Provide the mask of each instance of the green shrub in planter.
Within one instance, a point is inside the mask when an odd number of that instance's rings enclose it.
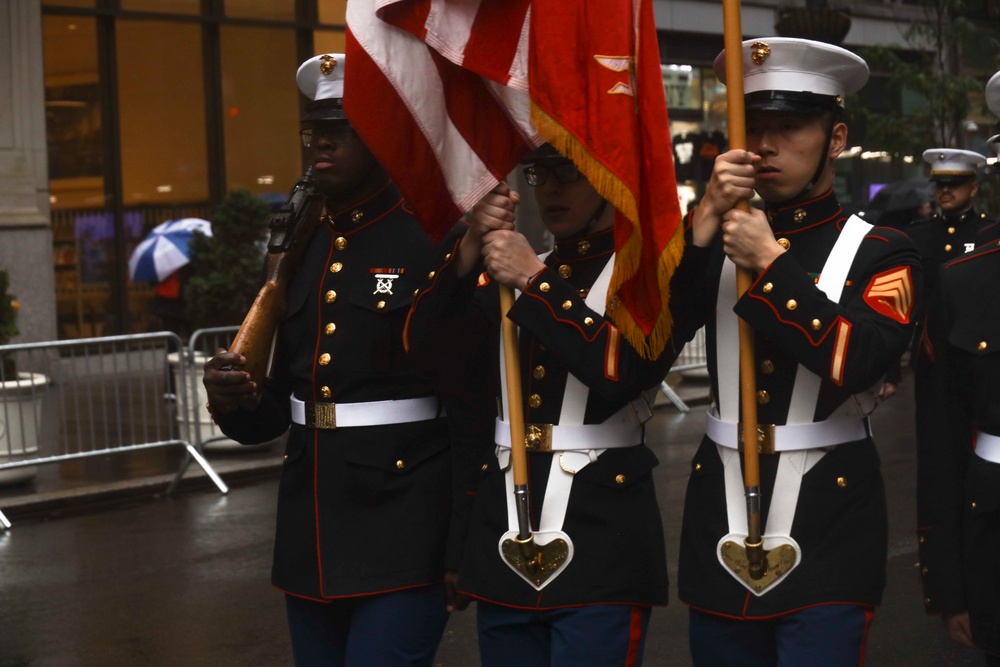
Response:
[[[238,189],[227,194],[212,216],[212,237],[196,234],[189,246],[191,261],[188,268],[189,276],[183,291],[187,315],[191,321],[193,329],[222,326],[240,325],[262,284],[266,238],[265,231],[271,215],[271,205],[244,189]]]
[[[19,307],[19,303],[15,297],[8,292],[9,286],[9,276],[6,270],[0,270],[0,345],[5,345],[11,342],[12,338],[19,333],[16,323]],[[16,380],[17,376],[16,371],[15,361],[12,355],[0,353],[0,380]]]

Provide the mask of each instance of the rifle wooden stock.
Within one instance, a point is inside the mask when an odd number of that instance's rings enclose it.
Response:
[[[322,217],[325,201],[324,197],[315,191],[310,168],[294,187],[287,203],[270,219],[271,237],[268,247],[265,282],[254,301],[228,351],[242,355],[247,360],[242,368],[260,388],[270,369],[278,326],[287,313],[287,298],[289,285],[305,251]]]

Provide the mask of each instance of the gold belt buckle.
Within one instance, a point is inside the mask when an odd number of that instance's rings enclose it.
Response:
[[[337,429],[336,416],[336,403],[323,403],[305,402],[305,426],[318,429]]]
[[[527,451],[538,452],[552,452],[552,424],[527,424],[525,431],[525,445]]]
[[[775,424],[757,424],[757,449],[759,454],[775,454]],[[743,435],[744,431],[742,422],[737,423],[738,433],[739,451],[744,451]]]

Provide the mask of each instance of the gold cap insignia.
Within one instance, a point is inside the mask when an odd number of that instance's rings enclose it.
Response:
[[[332,74],[336,68],[337,62],[335,57],[327,54],[321,57],[320,70],[322,74],[328,76]]]
[[[761,65],[766,61],[770,54],[770,48],[768,44],[760,41],[756,41],[751,46],[751,60],[757,65]]]

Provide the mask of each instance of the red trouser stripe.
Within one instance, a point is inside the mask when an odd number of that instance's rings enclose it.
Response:
[[[630,631],[630,635],[627,655],[625,663],[625,667],[636,667],[642,636],[642,607],[633,607],[631,612]]]

